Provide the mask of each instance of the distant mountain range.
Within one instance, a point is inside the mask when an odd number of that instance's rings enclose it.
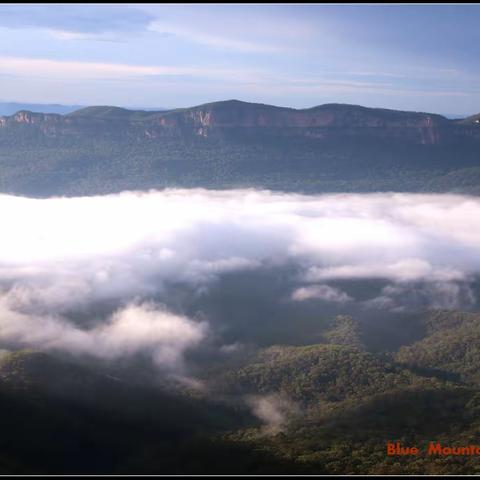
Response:
[[[24,110],[39,113],[54,113],[64,115],[86,107],[83,105],[75,105],[53,104],[40,104],[30,103],[8,102],[0,102],[0,115],[7,116],[12,115],[20,111]],[[145,110],[159,111],[166,110],[165,108],[145,108]]]
[[[390,110],[342,104],[327,104],[302,110],[230,100],[187,108],[161,111],[131,110],[109,106],[85,107],[66,114],[36,112],[24,110],[0,118],[0,190],[32,195],[103,193],[127,189],[160,188],[171,186],[225,188],[250,186],[303,192],[404,190],[409,191],[455,191],[480,193],[480,114],[461,119],[450,119],[436,114]]]
[[[67,114],[84,107],[80,105],[45,104],[20,103],[16,102],[0,102],[0,115],[12,115],[19,111],[24,110],[40,113],[46,113]]]

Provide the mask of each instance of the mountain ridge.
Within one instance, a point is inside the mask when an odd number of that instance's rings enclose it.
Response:
[[[303,109],[226,100],[186,108],[160,111],[134,110],[111,106],[90,106],[65,115],[37,113],[23,110],[13,115],[0,117],[0,192],[37,196],[101,194],[126,190],[175,187],[236,188],[253,187],[308,193],[351,191],[444,191],[480,194],[480,123],[477,115],[459,120],[452,120],[437,114],[380,109],[347,104],[325,104]]]
[[[460,120],[450,120],[440,115],[421,112],[414,112],[364,107],[359,105],[330,103],[303,109],[296,109],[265,104],[244,102],[237,100],[226,100],[186,108],[161,111],[133,110],[112,106],[92,106],[80,109],[66,115],[32,112],[21,110],[13,115],[0,117],[0,129],[16,124],[27,124],[36,125],[44,135],[51,136],[88,133],[92,134],[92,126],[96,135],[114,133],[109,127],[114,126],[116,131],[120,128],[123,135],[148,138],[184,135],[205,136],[233,129],[246,129],[250,132],[255,130],[282,129],[276,133],[281,136],[286,133],[283,129],[288,130],[288,135],[314,137],[328,140],[338,128],[344,129],[343,134],[348,136],[369,135],[380,135],[387,138],[408,137],[409,142],[425,144],[439,143],[442,137],[471,136],[480,137],[480,131],[468,129],[476,126],[475,116]],[[398,129],[406,129],[400,134]]]
[[[121,112],[127,115],[133,115],[144,114],[150,116],[167,116],[172,114],[205,109],[212,109],[217,110],[223,107],[248,109],[257,108],[266,109],[273,112],[308,113],[324,110],[333,109],[339,111],[358,111],[381,114],[415,115],[428,116],[433,118],[442,119],[453,123],[477,118],[480,114],[475,114],[464,118],[450,119],[443,115],[424,111],[406,110],[400,110],[388,108],[373,107],[369,107],[357,104],[341,103],[330,103],[320,104],[304,108],[297,108],[274,105],[264,103],[248,102],[235,99],[218,101],[205,103],[188,107],[158,110],[134,109],[109,105],[95,105],[83,107],[64,114],[58,113],[42,112],[25,109],[20,109],[16,112],[9,115],[0,115],[0,117],[7,118],[15,117],[19,114],[43,115],[63,117],[98,115],[100,113],[106,117],[105,113],[114,112],[118,113]]]
[[[305,112],[328,108],[358,109],[366,111],[379,112],[387,112],[407,114],[416,114],[427,115],[435,117],[441,117],[446,120],[454,121],[463,121],[479,117],[480,113],[451,119],[444,115],[425,111],[415,110],[408,110],[379,107],[370,107],[358,104],[332,102],[314,105],[310,107],[300,108],[289,107],[257,102],[249,102],[236,99],[230,99],[212,102],[208,102],[192,106],[170,109],[138,109],[121,107],[114,105],[92,105],[78,108],[71,112],[66,113],[44,112],[22,108],[8,115],[0,115],[4,117],[11,117],[20,112],[65,116],[74,116],[86,113],[94,109],[113,109],[119,111],[134,113],[144,113],[165,115],[174,112],[193,110],[209,107],[224,106],[265,107],[272,109],[294,112]]]

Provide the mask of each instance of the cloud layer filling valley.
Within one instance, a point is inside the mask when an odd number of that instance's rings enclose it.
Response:
[[[157,365],[177,368],[186,350],[199,344],[209,335],[208,323],[173,312],[157,301],[169,283],[187,284],[201,292],[223,273],[294,264],[297,272],[292,280],[291,302],[323,301],[344,304],[357,300],[330,283],[351,279],[380,278],[389,282],[380,295],[363,303],[370,308],[401,308],[402,296],[408,295],[410,285],[419,282],[434,307],[438,297],[450,302],[446,307],[476,300],[468,285],[480,269],[480,198],[451,195],[387,194],[347,194],[308,196],[249,190],[212,191],[196,189],[124,193],[99,197],[32,199],[1,195],[2,231],[0,238],[0,340],[2,344],[62,350],[104,358],[117,358],[147,351]],[[113,313],[87,326],[77,326],[67,313],[104,300],[119,303]]]

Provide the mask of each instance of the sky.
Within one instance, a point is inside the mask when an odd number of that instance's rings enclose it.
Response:
[[[333,102],[455,115],[473,114],[480,112],[480,5],[439,5],[267,4],[25,4],[3,4],[0,8],[0,101],[86,105],[115,105],[133,108],[167,108],[186,107],[219,100],[234,99],[300,108]]]

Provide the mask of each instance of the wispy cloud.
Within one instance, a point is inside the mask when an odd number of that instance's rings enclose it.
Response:
[[[171,370],[183,370],[183,354],[186,350],[199,344],[207,334],[208,327],[206,323],[194,322],[185,317],[173,314],[161,306],[153,303],[130,304],[114,312],[107,322],[90,329],[80,328],[61,316],[43,315],[16,311],[9,306],[9,294],[0,297],[1,329],[2,342],[19,347],[34,347],[44,350],[65,351],[71,354],[88,356],[96,358],[111,360],[143,354],[149,355],[156,366]]]
[[[282,96],[300,94],[304,95],[361,94],[369,94],[397,96],[411,96],[416,97],[420,96],[431,97],[466,97],[472,93],[476,93],[476,90],[455,89],[453,85],[448,87],[450,88],[428,85],[423,88],[421,85],[405,85],[391,81],[372,80],[368,81],[351,80],[343,78],[341,74],[338,74],[338,79],[311,76],[301,77],[296,77],[285,75],[258,77],[255,85],[251,85],[253,89],[268,85],[268,94]]]
[[[174,35],[185,40],[216,49],[249,53],[278,53],[295,50],[291,47],[283,45],[277,45],[268,43],[263,40],[248,40],[241,38],[230,37],[212,34],[204,31],[197,31],[184,26],[164,23],[160,21],[156,21],[149,25],[149,30],[159,33]]]
[[[0,68],[3,74],[23,76],[38,76],[59,79],[65,78],[86,79],[119,78],[173,76],[185,76],[248,81],[256,81],[259,72],[237,69],[210,67],[154,65],[144,65],[128,64],[63,60],[55,60],[43,58],[8,57],[3,55],[0,59]]]

